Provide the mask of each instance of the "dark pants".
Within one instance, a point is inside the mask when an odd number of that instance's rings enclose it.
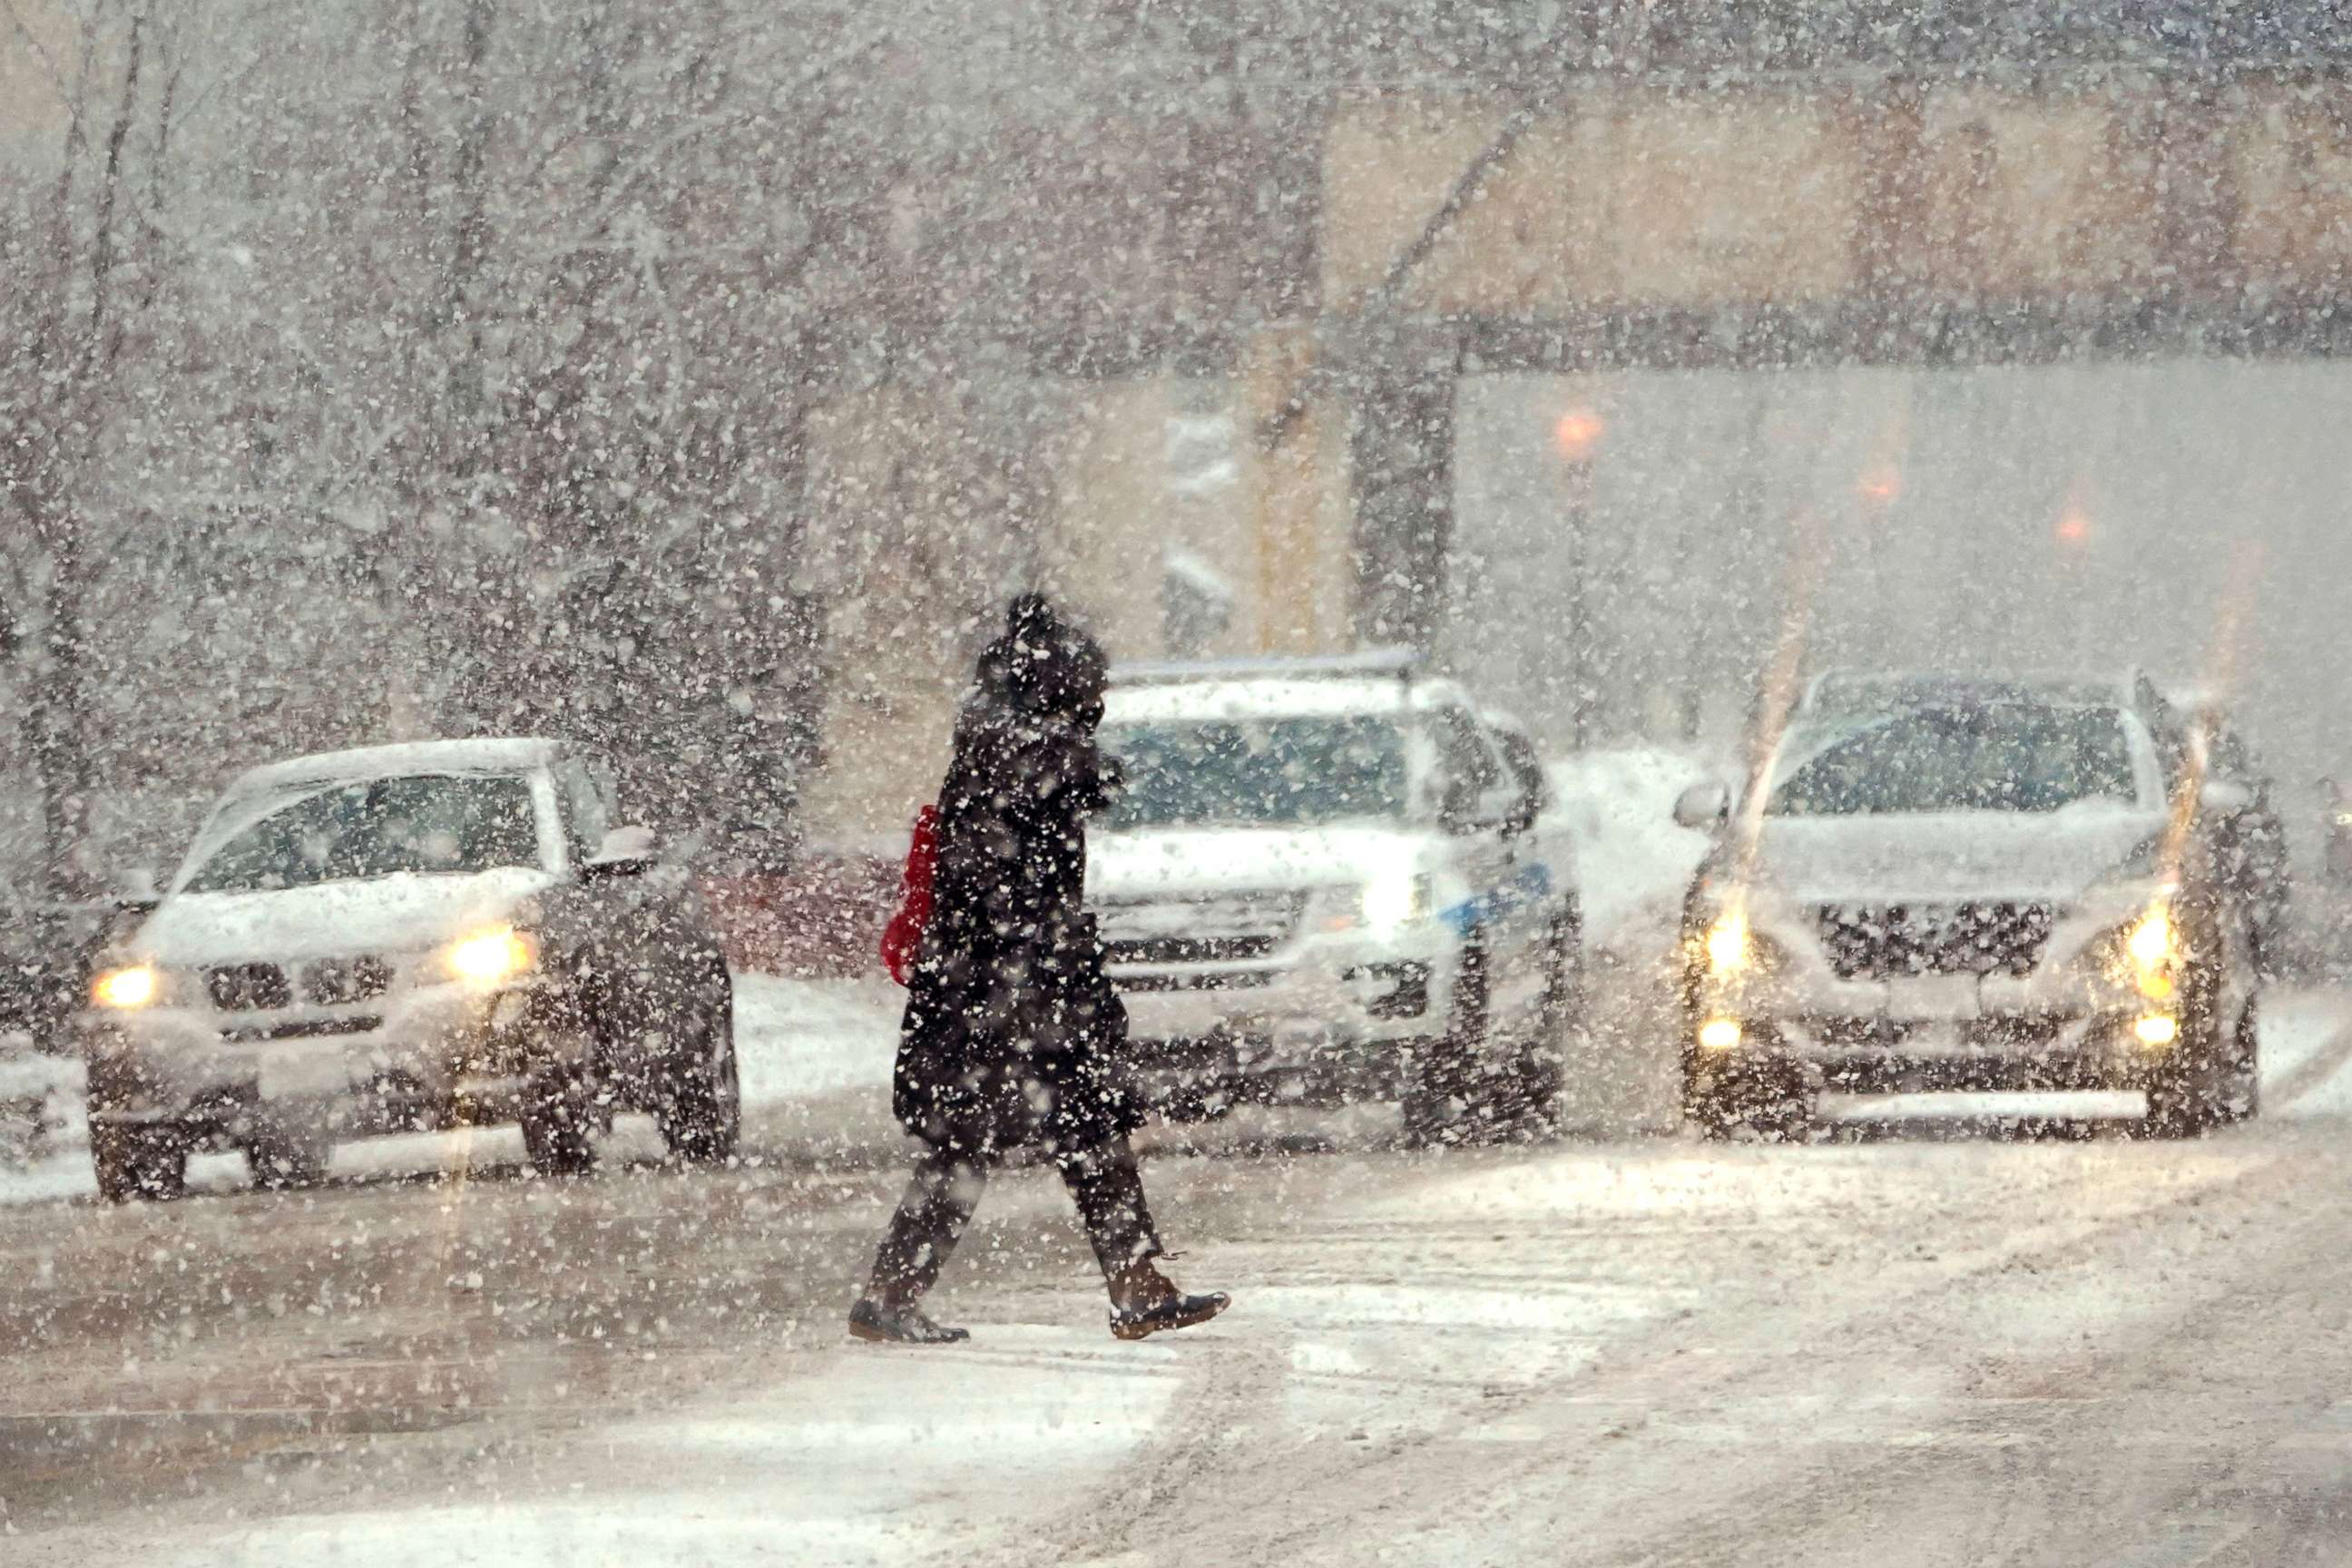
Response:
[[[905,1303],[919,1300],[936,1281],[973,1215],[994,1162],[935,1149],[919,1160],[911,1180],[877,1251],[873,1276],[874,1292]],[[1162,1255],[1130,1146],[1123,1137],[1091,1149],[1056,1158],[1055,1164],[1073,1196],[1107,1281],[1139,1261]]]

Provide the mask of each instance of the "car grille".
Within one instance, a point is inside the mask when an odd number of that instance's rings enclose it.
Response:
[[[322,1005],[344,1005],[374,999],[391,990],[394,975],[392,966],[381,958],[368,955],[352,958],[331,958],[313,962],[305,968],[302,977],[303,994],[310,1003]]]
[[[1187,973],[1150,973],[1121,976],[1117,983],[1121,990],[1139,993],[1244,990],[1267,985],[1275,976],[1268,971],[1220,972]]]
[[[1971,902],[1954,905],[1832,905],[1818,910],[1822,939],[1832,967],[1842,980],[1881,980],[1926,975],[2030,973],[2039,963],[2054,924],[2054,911],[2047,905],[2004,902]]]
[[[383,1020],[378,1016],[362,1016],[334,1018],[310,1018],[273,1024],[230,1028],[221,1030],[221,1038],[232,1042],[269,1041],[369,1033],[382,1027]]]
[[[1096,910],[1107,962],[1118,965],[1180,965],[1239,961],[1265,957],[1291,938],[1302,912],[1305,895],[1294,892],[1254,892],[1207,896],[1192,900],[1118,900],[1098,904]]]
[[[395,972],[389,961],[372,955],[312,960],[299,970],[299,990],[301,1000],[312,1005],[337,1006],[375,1000],[392,990]],[[273,1010],[293,1005],[297,996],[298,980],[286,967],[267,962],[213,967],[204,974],[206,990],[215,1006],[222,1011],[243,1012]]]
[[[257,963],[214,967],[205,973],[206,989],[215,1006],[220,1010],[237,1012],[272,1009],[289,1005],[293,995],[285,970],[274,963]]]

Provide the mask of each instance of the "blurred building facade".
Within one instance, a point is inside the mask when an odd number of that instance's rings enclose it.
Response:
[[[806,663],[772,678],[815,704],[814,761],[792,794],[801,831],[824,840],[892,835],[935,779],[955,696],[993,605],[1024,584],[1066,594],[1123,656],[1417,643],[1480,674],[1554,742],[1725,727],[1798,596],[1817,606],[1821,650],[1971,659],[2004,639],[2041,662],[2129,654],[2133,528],[2179,552],[2221,525],[2179,498],[2267,512],[2274,563],[2323,561],[2332,512],[2315,469],[2133,491],[2135,444],[2263,418],[2261,375],[2214,394],[2205,365],[2336,357],[2352,330],[2336,308],[2352,264],[2352,35],[2328,5],[2221,8],[2157,0],[1958,0],[1938,5],[1691,0],[1508,10],[1315,0],[1140,6],[1054,1],[998,10],[918,3],[850,33],[832,12],[743,8],[738,32],[837,41],[842,101],[799,142],[812,177],[781,183],[752,154],[671,164],[630,254],[698,253],[693,288],[799,303],[790,322],[732,351],[790,373],[705,394],[791,414],[755,427],[767,467],[728,615],[814,606]],[[24,27],[0,56],[0,142],[32,211],[76,100],[42,86],[89,36],[118,47],[127,10],[100,0],[17,0]],[[397,84],[460,71],[478,19],[496,57],[523,12],[477,0],[437,17],[427,70],[392,45],[376,113],[406,113]],[[190,70],[269,100],[276,63],[182,35]],[[523,537],[635,542],[642,511],[555,520],[508,502]],[[453,722],[428,680],[354,724]],[[268,117],[199,144],[228,163],[271,157]],[[752,52],[758,92],[799,91],[793,51]],[[433,621],[404,586],[362,572],[389,616]],[[2070,509],[2097,519],[2085,551],[2055,551],[2049,531]],[[1843,573],[1792,590],[1786,563],[1816,547]],[[429,667],[431,638],[392,630],[384,658]],[[247,205],[320,200],[252,176]],[[534,631],[541,669],[564,668],[566,646]],[[391,489],[374,504],[389,534],[410,526]],[[731,260],[725,241],[754,213],[765,227]],[[723,694],[758,722],[764,687]],[[256,423],[295,431],[285,408],[257,406]],[[530,149],[493,146],[523,181]]]

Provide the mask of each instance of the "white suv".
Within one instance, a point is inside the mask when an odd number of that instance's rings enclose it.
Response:
[[[646,829],[616,826],[603,767],[556,740],[481,739],[388,746],[301,758],[246,773],[229,786],[163,899],[103,957],[79,1024],[99,1187],[108,1199],[167,1198],[181,1193],[192,1151],[241,1148],[265,1185],[301,1184],[320,1178],[334,1142],[373,1132],[519,1119],[531,1163],[544,1174],[577,1174],[593,1163],[593,1134],[616,1109],[650,1110],[675,1155],[709,1163],[732,1154],[740,1125],[729,972],[687,867],[660,858]]]
[[[2154,733],[2128,701],[2101,683],[1917,677],[1847,681],[1801,705],[1727,824],[1720,787],[1696,785],[1675,807],[1686,826],[1723,823],[1722,837],[1694,881],[1685,910],[1685,1105],[1701,1129],[1718,1137],[1744,1126],[1784,1138],[1802,1129],[1819,1093],[1946,1089],[2143,1089],[2153,1130],[2178,1136],[2253,1113],[2258,1089],[2255,992],[2246,908],[2217,873],[2211,822],[2241,805],[2235,785],[2166,775]]]
[[[1423,676],[1409,656],[1125,667],[1115,669],[1100,737],[1126,771],[1126,788],[1092,833],[1089,888],[1113,980],[1125,996],[1139,1067],[1169,1110],[1212,1115],[1239,1099],[1320,1103],[1363,1098],[1400,1098],[1409,1136],[1426,1142],[1552,1109],[1560,1073],[1559,1039],[1580,994],[1580,938],[1573,868],[1544,854],[1530,830],[1538,805],[1458,685]]]

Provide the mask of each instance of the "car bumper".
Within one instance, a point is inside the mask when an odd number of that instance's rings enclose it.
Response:
[[[167,1007],[130,1014],[87,1012],[78,1019],[79,1047],[89,1067],[89,1118],[98,1124],[176,1124],[194,1130],[225,1128],[247,1116],[349,1133],[446,1125],[510,1116],[515,1088],[532,1058],[563,1037],[533,1028],[540,994],[527,987],[484,993],[442,985],[386,998],[369,1008],[224,1016]]]
[[[1391,1093],[1407,1047],[1442,1034],[1452,1000],[1454,963],[1440,943],[1412,948],[1329,952],[1282,963],[1237,963],[1162,968],[1115,965],[1110,973],[1129,1013],[1131,1059],[1146,1084],[1174,1094],[1212,1085],[1278,1082],[1289,1091],[1282,1098],[1332,1099],[1377,1097]]]
[[[2136,1031],[2141,1009],[2126,1005],[2087,1015],[1925,1019],[1745,1017],[1738,1045],[1717,1048],[1696,1040],[1692,1047],[1695,1071],[1720,1074],[1768,1063],[1796,1068],[1812,1088],[1828,1092],[1876,1094],[1953,1090],[2143,1089],[2172,1062],[2187,1042],[2181,1036],[2159,1047],[2144,1043]]]

